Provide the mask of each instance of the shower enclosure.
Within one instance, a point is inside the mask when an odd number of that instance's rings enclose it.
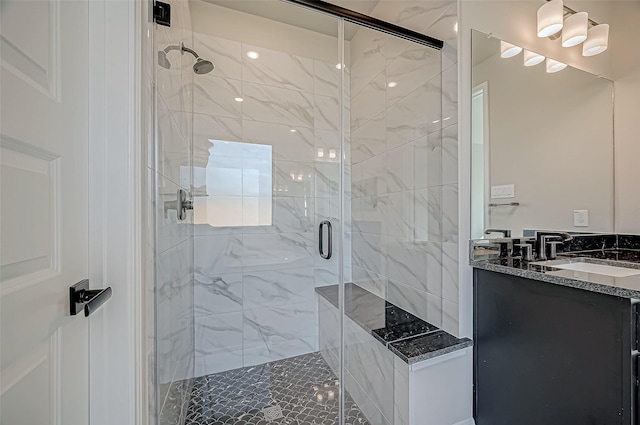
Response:
[[[401,410],[402,376],[398,377],[396,358],[383,339],[372,343],[359,333],[367,325],[374,329],[389,327],[388,311],[390,304],[436,327],[442,327],[442,255],[446,224],[442,222],[443,208],[442,136],[445,120],[442,109],[442,42],[317,1],[171,1],[171,26],[155,25],[152,78],[156,133],[149,150],[148,181],[152,191],[154,234],[153,371],[154,379],[150,408],[157,424],[409,424]],[[378,312],[371,324],[358,321],[373,310]]]

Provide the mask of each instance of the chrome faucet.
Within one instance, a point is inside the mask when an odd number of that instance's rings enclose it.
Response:
[[[573,238],[570,234],[566,232],[556,231],[536,231],[536,259],[543,261],[547,260],[546,249],[547,243],[552,240],[559,240],[563,242],[572,240]],[[555,258],[555,254],[553,257]]]
[[[491,229],[486,229],[484,233],[486,235],[488,235],[492,233],[502,233],[504,236],[504,238],[510,238],[511,236],[511,230],[503,229],[493,229],[489,228]]]

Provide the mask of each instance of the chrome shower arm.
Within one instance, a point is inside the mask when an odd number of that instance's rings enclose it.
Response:
[[[169,53],[171,51],[175,50],[179,50],[182,52],[187,52],[191,54],[197,59],[199,58],[199,55],[193,50],[187,47],[186,48],[182,42],[178,45],[170,45],[163,49],[165,53]]]
[[[185,45],[181,45],[181,49],[183,52],[187,52],[192,54],[197,60],[199,57],[195,51],[189,48],[184,46]]]

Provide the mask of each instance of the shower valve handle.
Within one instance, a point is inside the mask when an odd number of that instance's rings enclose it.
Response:
[[[182,189],[177,189],[177,197],[176,201],[165,201],[164,206],[165,218],[167,218],[167,212],[170,210],[176,210],[177,219],[181,221],[186,219],[186,210],[193,210],[193,201],[187,197],[187,192]]]

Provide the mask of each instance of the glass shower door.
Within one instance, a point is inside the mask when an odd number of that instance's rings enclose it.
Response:
[[[195,341],[194,334],[193,265],[193,214],[187,207],[190,196],[192,185],[193,82],[196,75],[196,58],[186,50],[193,46],[190,9],[187,1],[171,0],[171,26],[155,25],[154,38],[153,67],[155,122],[155,139],[148,158],[148,174],[153,195],[154,244],[153,249],[154,254],[155,368],[155,415],[157,423],[163,425],[183,424],[186,418],[194,374]]]
[[[343,260],[341,209],[343,156],[341,124],[342,102],[342,48],[338,19],[279,1],[241,2],[194,2],[190,2],[194,36],[193,49],[215,66],[211,72],[194,76],[193,103],[193,168],[195,376],[186,423],[289,423],[340,423],[340,322],[327,328],[318,313],[323,308],[318,293],[322,288],[331,293],[333,316],[339,319],[337,300]],[[322,331],[339,336],[334,345],[320,346]]]

